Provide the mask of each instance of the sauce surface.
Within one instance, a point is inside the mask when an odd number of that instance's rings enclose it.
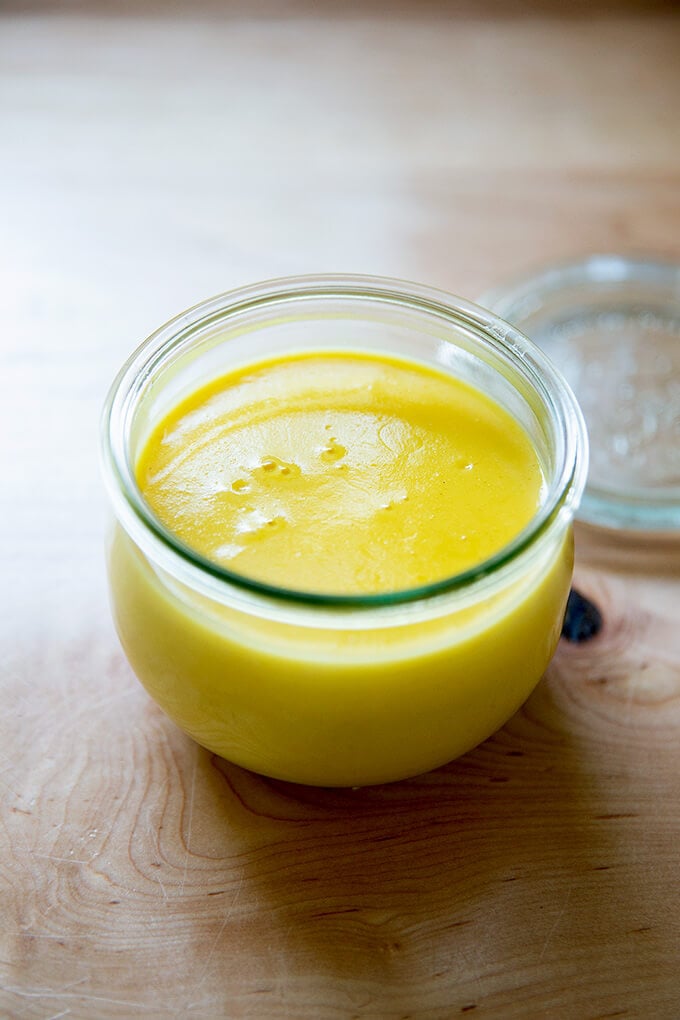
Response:
[[[189,546],[220,565],[252,578],[286,588],[338,594],[370,594],[402,590],[438,581],[482,562],[509,542],[532,518],[540,503],[543,478],[537,455],[524,429],[493,400],[457,378],[407,360],[354,353],[313,353],[255,363],[211,382],[182,401],[152,432],[136,465],[138,486],[158,519]]]

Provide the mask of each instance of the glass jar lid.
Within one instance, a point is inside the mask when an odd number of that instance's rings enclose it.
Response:
[[[581,261],[551,267],[535,276],[485,294],[479,301],[518,328],[548,354],[573,389],[586,418],[591,448],[589,475],[578,518],[592,525],[636,531],[680,531],[680,265],[613,255],[597,255]]]

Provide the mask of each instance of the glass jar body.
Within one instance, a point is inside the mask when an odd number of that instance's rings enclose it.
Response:
[[[421,614],[396,626],[354,629],[350,611],[343,627],[314,627],[259,617],[205,598],[159,571],[119,525],[112,532],[108,557],[114,617],[122,645],[137,676],[160,707],[201,745],[233,762],[275,778],[314,785],[357,786],[392,781],[425,772],[459,756],[491,735],[519,708],[543,674],[558,642],[572,571],[571,529],[559,528],[520,576],[488,593],[474,605],[460,604],[431,619]]]
[[[543,674],[558,641],[572,573],[573,551],[571,520],[585,478],[586,456],[582,420],[569,392],[517,331],[482,310],[420,287],[408,292],[391,281],[329,278],[274,284],[214,300],[165,326],[134,355],[113,386],[104,421],[105,471],[115,517],[107,555],[115,623],[130,664],[153,698],[180,727],[207,748],[236,763],[275,778],[317,785],[356,786],[391,781],[421,773],[455,758],[490,735],[516,711]],[[417,591],[375,597],[337,598],[270,589],[211,565],[183,547],[154,520],[134,482],[134,463],[151,429],[187,392],[234,367],[287,351],[341,349],[403,356],[457,374],[492,395],[522,422],[534,443],[546,476],[546,497],[537,518],[513,544],[476,570]]]

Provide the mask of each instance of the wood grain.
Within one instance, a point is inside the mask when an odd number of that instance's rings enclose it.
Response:
[[[679,25],[670,5],[573,5],[397,5],[287,4],[163,5],[8,4],[0,14],[1,260],[0,427],[3,586],[0,598],[0,1016],[28,1020],[120,1018],[429,1018],[676,1018],[680,1013],[680,890],[677,847],[680,840],[680,548],[674,542],[628,545],[581,528],[577,537],[577,582],[604,609],[605,629],[587,646],[561,645],[547,678],[502,732],[457,763],[410,782],[357,791],[312,790],[261,779],[211,757],[178,732],[148,700],[121,656],[109,619],[101,560],[106,513],[97,472],[97,420],[107,383],[135,343],[174,312],[214,292],[274,274],[345,269],[417,278],[470,296],[542,262],[596,250],[651,251],[677,259],[680,224]]]

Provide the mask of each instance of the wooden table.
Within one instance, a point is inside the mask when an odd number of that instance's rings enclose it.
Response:
[[[98,416],[105,390],[123,358],[154,326],[202,297],[256,279],[303,271],[348,270],[416,278],[469,296],[548,260],[605,249],[680,255],[680,25],[668,4],[536,4],[239,3],[6,3],[0,16],[0,145],[2,546],[0,776],[0,1016],[36,1020],[108,1018],[407,1018],[677,1018],[680,1014],[680,549],[671,543],[635,549],[579,534],[577,578],[605,611],[605,630],[589,645],[561,647],[545,681],[501,733],[457,763],[411,782],[359,791],[312,790],[265,780],[211,757],[176,730],[150,702],[123,659],[109,620],[101,555],[105,512],[97,468]]]

